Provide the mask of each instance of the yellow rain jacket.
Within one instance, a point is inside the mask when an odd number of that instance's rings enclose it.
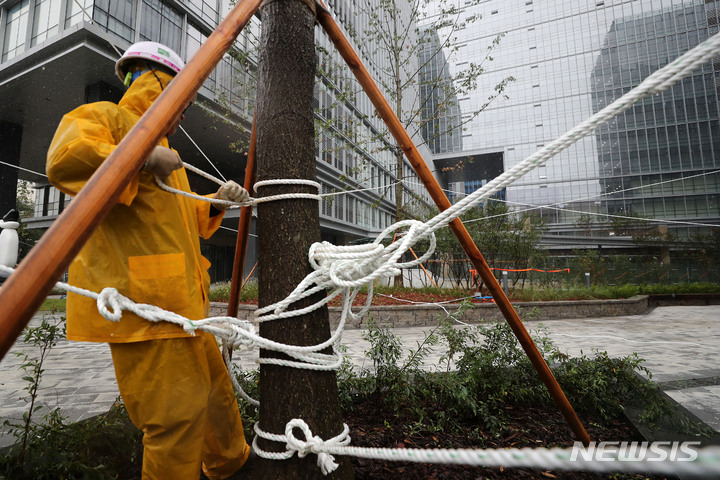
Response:
[[[69,284],[100,293],[104,287],[113,287],[135,302],[152,304],[192,319],[204,318],[208,315],[209,267],[211,263],[200,254],[199,236],[209,238],[219,227],[223,215],[210,216],[210,203],[196,200],[164,191],[158,187],[151,172],[140,172],[123,191],[118,201],[71,264],[69,271]],[[48,151],[47,172],[50,182],[65,194],[75,195],[161,93],[161,86],[153,74],[147,72],[134,82],[118,104],[101,102],[83,105],[63,117]],[[151,322],[125,311],[120,322],[112,322],[99,315],[94,299],[70,293],[67,302],[67,339],[81,341],[120,343],[187,336],[180,326],[165,322]],[[165,183],[175,188],[190,191],[185,169],[173,171]],[[157,71],[158,76],[166,85],[172,77]],[[165,137],[158,145],[169,146]]]

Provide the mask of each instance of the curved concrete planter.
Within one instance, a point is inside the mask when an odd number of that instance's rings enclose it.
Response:
[[[534,320],[544,321],[560,319],[575,319],[635,315],[643,313],[649,308],[649,296],[633,296],[629,299],[609,300],[550,301],[542,302],[517,302],[513,304],[523,320]],[[359,320],[352,320],[345,328],[364,328],[369,317],[381,322],[397,327],[437,325],[438,319],[446,316],[445,310],[452,314],[459,308],[459,304],[449,304],[442,307],[431,305],[421,306],[411,305],[375,306],[370,308],[368,314]],[[495,303],[474,304],[472,309],[467,310],[460,319],[467,323],[478,323],[482,321],[495,321],[504,319]],[[251,305],[240,305],[238,318],[251,319],[256,307]],[[211,316],[218,316],[227,314],[227,304],[213,302],[211,306]],[[329,307],[331,326],[336,326],[339,320],[340,307]]]

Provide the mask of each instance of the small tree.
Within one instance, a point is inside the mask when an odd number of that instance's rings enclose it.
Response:
[[[457,115],[458,99],[477,89],[478,79],[483,72],[483,62],[492,60],[491,53],[500,40],[499,36],[492,44],[482,59],[452,73],[447,67],[450,58],[460,47],[455,33],[461,28],[470,28],[481,17],[461,18],[463,9],[445,0],[431,3],[427,0],[365,0],[360,3],[359,14],[368,16],[367,28],[357,32],[349,32],[370,62],[372,69],[379,72],[377,80],[394,108],[395,113],[418,146],[442,135],[461,135],[463,127],[503,93],[508,83],[515,79],[508,77],[496,85],[486,102],[473,112],[463,112],[463,120]],[[402,147],[395,142],[383,125],[379,125],[379,133],[372,140],[378,149],[391,151],[394,157],[395,191],[395,221],[407,218],[405,176],[406,163]],[[452,114],[458,120],[444,123],[439,127],[439,119]],[[430,138],[423,138],[420,131],[433,132]],[[396,285],[402,285],[402,274],[395,279]],[[431,71],[428,67],[439,64],[441,68]],[[418,91],[421,87],[426,94],[421,96]],[[432,5],[432,16],[428,14]]]
[[[20,180],[17,187],[17,196],[16,200],[18,212],[20,217],[20,227],[18,228],[19,246],[18,263],[31,250],[40,238],[42,234],[41,230],[33,229],[28,229],[22,220],[26,218],[32,218],[34,215],[34,194],[33,189],[30,183],[26,181]]]
[[[266,3],[262,12],[263,25],[258,73],[259,77],[257,99],[257,152],[259,180],[290,179],[315,179],[316,167],[314,156],[312,95],[315,78],[314,17],[308,5],[300,1]],[[281,200],[258,205],[257,236],[266,240],[259,244],[258,255],[259,268],[258,281],[260,309],[282,300],[312,271],[307,255],[310,246],[320,240],[318,205],[306,200]],[[283,434],[289,420],[300,418],[306,421],[315,434],[323,438],[331,438],[343,431],[335,371],[292,369],[282,365],[262,364],[260,370],[260,423],[267,432]],[[290,345],[317,345],[330,338],[328,307],[324,306],[293,318],[275,319],[260,324],[260,333],[264,338]],[[354,473],[347,457],[338,459],[340,467],[328,477],[323,476],[312,457],[293,457],[282,462],[264,462],[256,477],[263,479],[353,479]],[[289,310],[298,310],[321,301],[326,293],[321,291],[293,303]],[[286,186],[269,185],[260,190],[262,196],[293,192]],[[284,446],[263,439],[260,443],[261,448],[272,451],[284,450]],[[289,358],[284,354],[261,349],[260,358]]]
[[[491,267],[515,269],[530,268],[541,263],[546,253],[537,245],[546,230],[546,221],[539,216],[525,212],[516,215],[505,203],[494,200],[490,200],[470,210],[461,218],[474,241]],[[468,283],[472,277],[469,271],[471,266],[457,240],[447,227],[436,231],[437,246],[436,251],[439,257],[448,263],[453,280],[458,283]],[[513,284],[525,279],[525,272],[515,272]],[[501,277],[498,272],[495,277]]]

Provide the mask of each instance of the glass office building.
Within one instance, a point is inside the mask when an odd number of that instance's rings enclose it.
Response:
[[[499,98],[469,124],[463,138],[465,149],[503,152],[506,171],[640,83],[642,79],[718,31],[719,2],[708,0],[685,1],[675,0],[488,0],[473,6],[458,4],[463,10],[457,42],[460,48],[451,59],[451,66],[483,59],[488,47],[501,34],[500,44],[492,52],[493,61],[484,63],[486,70],[476,94],[458,99],[464,115],[477,109],[501,80],[511,76],[515,79],[506,90],[507,99]],[[720,166],[720,129],[718,103],[720,62],[708,62],[683,81],[662,94],[651,96],[506,188],[507,201],[518,208],[537,207],[549,220],[552,233],[574,233],[576,220],[584,212],[606,221],[605,214],[662,219],[680,238],[709,231],[702,224],[720,224],[720,180],[715,172]],[[466,28],[462,19],[483,18]]]

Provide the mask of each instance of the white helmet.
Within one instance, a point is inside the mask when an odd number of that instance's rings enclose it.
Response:
[[[126,64],[133,59],[141,59],[156,63],[178,73],[184,68],[185,64],[179,55],[165,45],[155,42],[145,41],[132,44],[117,62],[115,67],[117,76],[124,82],[127,74]]]

